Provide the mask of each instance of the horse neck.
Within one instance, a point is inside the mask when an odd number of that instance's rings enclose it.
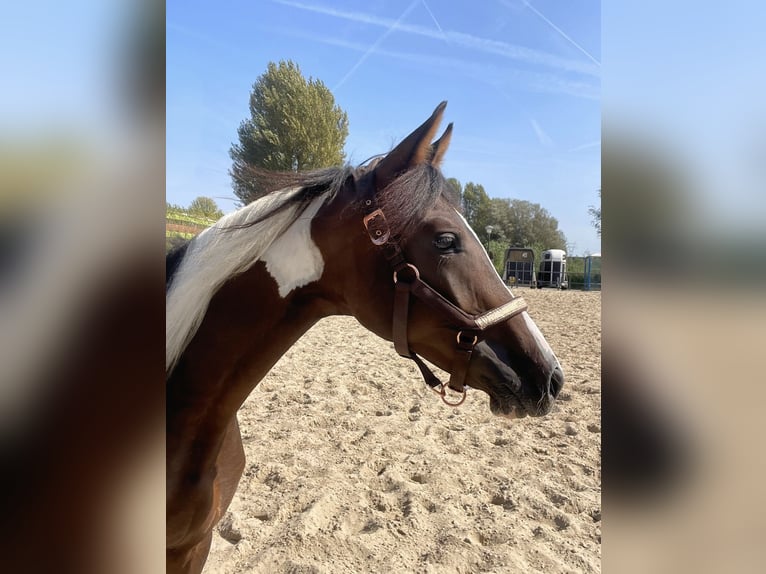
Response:
[[[282,355],[325,311],[307,292],[284,298],[279,296],[264,265],[259,265],[225,285],[213,299],[200,329],[180,359],[167,384],[166,446],[168,507],[167,524],[173,541],[182,546],[184,541],[198,542],[220,516],[227,503],[221,502],[222,485],[215,480],[232,481],[235,488],[241,470],[230,470],[236,460],[227,455],[225,444],[241,445],[239,435],[228,436],[240,405]],[[247,297],[260,301],[259,305],[241,305]]]
[[[178,360],[167,382],[169,472],[184,474],[212,467],[226,427],[242,403],[278,360],[316,321],[325,316],[342,312],[317,280],[322,274],[324,261],[310,234],[311,218],[319,206],[312,206],[283,234],[273,242],[252,267],[224,283],[211,299],[200,326]]]
[[[242,401],[286,351],[315,323],[324,316],[335,314],[335,309],[319,294],[312,289],[305,289],[284,299],[260,288],[271,279],[260,265],[222,287],[211,302],[201,326],[181,357],[168,382],[181,384],[194,392],[209,395],[221,387],[221,391],[232,392],[232,383],[240,380],[247,381],[248,387],[237,399]],[[242,304],[242,300],[258,302],[252,305]]]

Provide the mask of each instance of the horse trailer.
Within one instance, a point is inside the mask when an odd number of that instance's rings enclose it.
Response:
[[[568,286],[566,267],[566,252],[561,249],[552,249],[543,251],[537,278],[537,288],[548,287],[554,287],[560,289],[566,289]]]
[[[535,286],[536,277],[534,266],[534,253],[532,249],[511,247],[506,250],[502,277],[505,283],[510,286],[519,286],[526,285],[531,287]]]

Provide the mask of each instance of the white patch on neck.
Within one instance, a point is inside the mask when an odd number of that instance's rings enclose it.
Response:
[[[298,220],[283,234],[274,241],[260,259],[265,263],[267,270],[277,283],[280,296],[284,298],[293,290],[317,280],[321,277],[324,267],[324,263],[321,253],[311,238],[311,222],[324,201],[324,197],[318,197],[312,201]]]
[[[227,281],[250,268],[254,263],[262,259],[271,246],[285,233],[294,234],[289,230],[300,225],[305,217],[306,233],[310,232],[310,221],[328,195],[324,194],[312,202],[296,220],[297,211],[303,206],[297,202],[287,205],[302,191],[298,188],[290,188],[271,193],[231,214],[225,216],[212,227],[204,231],[189,243],[187,250],[173,278],[166,296],[166,373],[170,372],[201,324],[211,299],[217,290]],[[289,262],[297,253],[289,253],[279,258]],[[274,213],[265,219],[253,224],[260,216],[268,213]],[[310,272],[303,272],[301,281],[310,279]],[[323,266],[320,255],[319,275]],[[317,264],[309,267],[316,273]],[[281,205],[281,210],[274,212]]]

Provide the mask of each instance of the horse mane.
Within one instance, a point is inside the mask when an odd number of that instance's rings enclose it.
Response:
[[[422,163],[400,175],[384,189],[377,194],[377,203],[385,214],[393,235],[400,240],[407,240],[422,216],[442,196],[452,207],[459,208],[459,199],[457,191],[448,184],[438,168],[427,162]],[[331,168],[307,172],[274,172],[250,166],[251,176],[268,189],[281,189],[291,187],[303,187],[305,196],[300,201],[311,200],[316,192],[331,187],[333,196],[349,175],[359,178],[374,170],[376,166],[387,154],[379,154],[366,160],[356,168]],[[364,211],[361,197],[348,207],[360,213]],[[263,218],[270,217],[266,213]]]
[[[186,244],[170,252],[166,258],[166,375],[170,374],[176,363],[201,324],[213,295],[227,282],[256,263],[268,249],[304,212],[313,201],[319,198],[325,203],[332,201],[350,176],[360,177],[374,168],[377,161],[355,170],[348,166],[304,172],[271,172],[255,170],[260,178],[275,190],[224,217]],[[424,214],[442,197],[457,208],[457,195],[435,166],[425,163],[403,173],[377,195],[378,204],[385,214],[395,240],[407,240]],[[348,207],[362,213],[362,197]]]
[[[184,257],[190,243],[189,241],[186,241],[172,248],[166,255],[166,293],[174,276]]]
[[[423,163],[409,170],[400,175],[382,191],[378,193],[377,199],[378,205],[384,213],[392,233],[392,241],[405,241],[410,237],[425,214],[440,199],[444,200],[454,208],[459,209],[459,198],[457,192],[445,179],[438,168],[428,163]]]
[[[325,202],[335,196],[352,170],[345,167],[320,170],[299,174],[271,174],[271,182],[291,185],[276,190],[223,217],[184,246],[169,253],[166,259],[166,268],[170,274],[166,279],[166,375],[170,374],[176,363],[201,324],[213,295],[228,281],[247,270],[259,260],[277,238],[283,234],[302,214],[313,201],[321,197]]]

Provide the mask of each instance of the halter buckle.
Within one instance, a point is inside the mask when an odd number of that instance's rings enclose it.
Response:
[[[363,223],[372,243],[377,246],[381,246],[388,242],[390,235],[390,230],[384,214],[381,209],[377,209],[363,218]]]

